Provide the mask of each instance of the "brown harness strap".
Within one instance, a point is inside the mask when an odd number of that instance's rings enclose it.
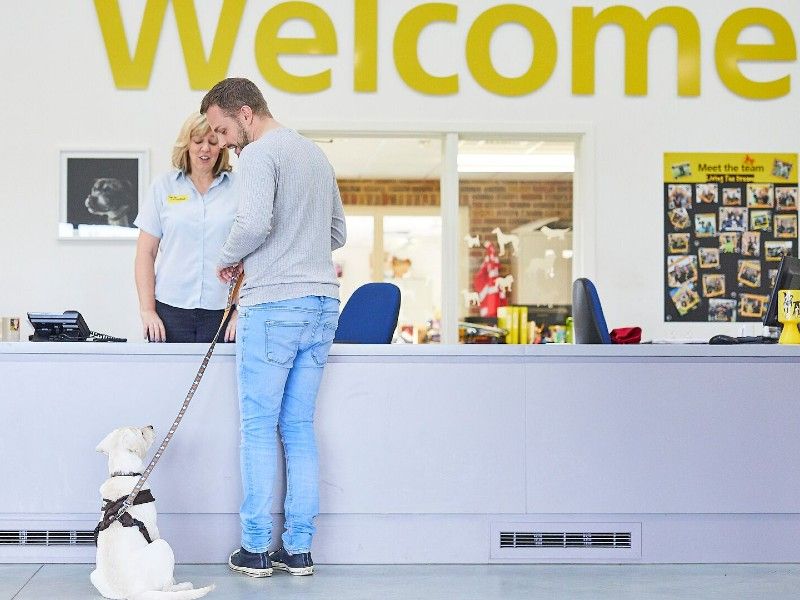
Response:
[[[123,527],[131,527],[136,526],[142,534],[148,543],[153,543],[145,524],[139,520],[134,518],[126,511],[120,516],[116,515],[128,496],[126,495],[114,501],[103,499],[103,517],[94,530],[94,537],[96,546],[99,534],[110,526],[117,519]],[[132,505],[138,505],[156,501],[149,489],[139,492]]]

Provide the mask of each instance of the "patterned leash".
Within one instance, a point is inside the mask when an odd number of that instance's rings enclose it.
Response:
[[[169,430],[149,464],[128,496],[122,504],[116,515],[111,518],[108,524],[119,519],[133,505],[136,498],[170,442],[188,407],[200,383],[214,350],[217,340],[232,309],[234,300],[238,293],[243,277],[241,273],[236,277],[230,280],[227,304],[219,327],[208,349],[178,414]]]

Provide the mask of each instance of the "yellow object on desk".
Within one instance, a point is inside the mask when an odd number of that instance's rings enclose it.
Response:
[[[797,324],[800,323],[800,290],[779,290],[778,297],[778,305],[777,309],[778,319],[783,325],[782,332],[779,339],[779,344],[800,344],[800,331]]]
[[[497,308],[498,327],[507,331],[506,340],[506,344],[526,344],[531,342],[528,333],[528,311],[527,306],[517,306],[510,305]]]

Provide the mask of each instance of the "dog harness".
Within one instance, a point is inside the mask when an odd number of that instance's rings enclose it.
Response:
[[[128,498],[127,495],[113,501],[104,498],[102,507],[103,517],[94,530],[94,536],[95,546],[97,544],[99,533],[109,528],[114,521],[118,521],[123,527],[131,527],[136,526],[144,537],[148,544],[153,542],[146,527],[143,522],[131,516],[126,510],[119,514],[120,509]],[[156,501],[149,489],[139,492],[134,500],[132,504],[138,505]],[[142,475],[138,473],[132,473],[130,474],[115,474],[111,476],[133,475]]]

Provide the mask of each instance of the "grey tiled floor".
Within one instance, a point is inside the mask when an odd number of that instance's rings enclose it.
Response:
[[[564,599],[577,600],[690,600],[771,600],[796,599],[800,594],[800,565],[527,565],[523,566],[495,565],[416,566],[411,565],[359,566],[319,565],[314,577],[293,577],[281,572],[268,579],[252,579],[230,572],[225,565],[180,565],[175,568],[178,581],[192,581],[196,586],[216,583],[217,589],[207,598],[225,600],[268,598],[315,600],[483,600],[492,599],[513,600]],[[88,579],[93,565],[0,565],[0,600],[76,600],[101,598]]]

